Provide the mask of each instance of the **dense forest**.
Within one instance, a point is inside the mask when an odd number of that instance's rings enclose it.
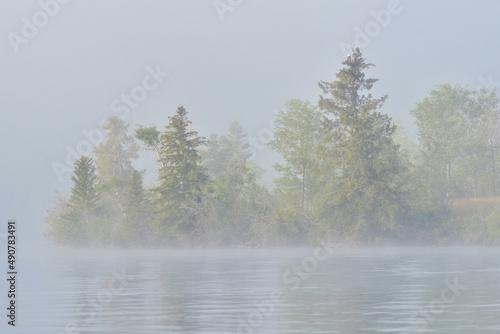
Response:
[[[365,73],[373,64],[367,63],[357,47],[345,61],[334,82],[320,81],[321,96],[316,104],[296,99],[287,102],[274,123],[274,137],[266,145],[281,156],[283,162],[274,166],[279,176],[270,190],[260,183],[262,169],[251,161],[251,151],[243,129],[235,120],[229,125],[227,134],[202,137],[193,130],[186,109],[180,106],[160,131],[155,126],[130,128],[128,123],[115,116],[109,117],[101,130],[107,135],[95,149],[93,157],[82,156],[74,164],[71,192],[59,194],[46,219],[48,226],[47,237],[61,246],[94,247],[266,247],[296,245],[312,245],[326,239],[345,244],[368,245],[389,243],[406,244],[491,244],[500,243],[500,115],[499,101],[494,90],[473,91],[457,85],[443,84],[436,86],[410,111],[418,127],[418,141],[414,142],[382,111],[387,96],[375,97],[369,92],[379,80],[365,77]],[[134,170],[133,163],[143,149],[156,152],[157,182],[148,186],[143,185],[144,171]]]

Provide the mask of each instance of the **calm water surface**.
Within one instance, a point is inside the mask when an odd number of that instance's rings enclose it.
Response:
[[[381,249],[333,249],[331,255],[321,250],[314,259],[314,249],[185,251],[66,251],[24,260],[21,281],[17,333],[273,333],[500,333],[500,248],[385,248]]]

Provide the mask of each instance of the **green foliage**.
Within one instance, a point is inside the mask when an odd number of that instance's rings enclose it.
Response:
[[[46,218],[48,229],[46,236],[59,245],[92,247],[225,246],[250,247],[288,245],[310,245],[327,238],[343,243],[365,244],[386,241],[438,244],[462,243],[481,244],[500,244],[500,197],[500,147],[500,107],[495,91],[472,91],[448,84],[436,86],[411,112],[418,126],[419,142],[415,143],[381,111],[388,96],[374,98],[370,92],[379,79],[365,78],[365,72],[374,65],[366,62],[356,47],[337,74],[335,81],[318,83],[323,92],[317,107],[297,99],[289,100],[276,118],[273,138],[267,145],[282,157],[282,162],[273,166],[280,175],[275,181],[272,193],[258,180],[264,171],[251,161],[252,151],[242,127],[235,121],[229,124],[227,135],[211,135],[208,141],[193,131],[185,109],[180,106],[161,132],[154,126],[135,128],[135,137],[145,149],[155,151],[158,159],[158,179],[145,189],[142,173],[133,168],[132,163],[138,156],[138,145],[128,133],[129,124],[116,117],[109,117],[102,128],[107,138],[94,150],[96,161],[83,156],[75,162],[72,190],[66,195],[59,195]]]
[[[438,205],[446,205],[454,198],[494,196],[498,194],[497,184],[499,179],[498,167],[500,148],[500,112],[498,106],[498,99],[494,91],[471,91],[461,87],[445,84],[436,86],[410,113],[415,117],[418,127],[423,159],[418,171],[420,175],[421,187],[426,190],[425,194],[426,199]]]
[[[396,128],[388,116],[378,111],[388,97],[373,98],[371,94],[363,94],[371,89],[378,79],[366,79],[364,71],[374,64],[366,63],[359,50],[355,49],[353,55],[343,62],[344,66],[337,75],[337,80],[331,83],[320,81],[319,86],[328,97],[320,96],[319,106],[324,115],[323,122],[325,137],[319,151],[322,160],[323,182],[326,186],[323,198],[323,209],[326,214],[327,224],[334,224],[333,229],[335,233],[365,240],[381,235],[384,231],[393,230],[404,207],[400,176],[404,171],[398,145],[392,140]]]
[[[297,242],[308,233],[309,227],[306,218],[313,213],[313,201],[318,179],[316,172],[319,164],[316,150],[323,137],[321,125],[321,113],[308,102],[297,100],[291,100],[285,103],[285,110],[279,112],[275,120],[274,137],[267,145],[274,150],[284,158],[285,164],[275,164],[275,168],[282,176],[275,181],[277,202],[275,214],[277,229],[277,234],[283,234]]]
[[[205,167],[208,174],[211,178],[221,177],[226,169],[226,165],[228,161],[230,156],[230,152],[227,147],[223,147],[222,143],[227,142],[224,136],[219,140],[218,135],[212,134],[207,141],[206,148],[200,151],[200,155],[202,159],[203,166]]]
[[[234,121],[229,124],[227,136],[218,137],[215,134],[211,135],[207,143],[207,147],[200,152],[202,158],[203,164],[207,171],[209,176],[213,178],[222,177],[222,175],[230,170],[246,164],[251,156],[251,152],[249,146],[246,136],[242,128],[237,121]]]
[[[452,87],[447,84],[438,86],[410,112],[416,119],[416,123],[419,129],[419,138],[423,151],[423,159],[421,169],[423,185],[427,191],[427,198],[440,205],[446,204],[449,199],[454,197],[459,189],[458,184],[459,180],[458,173],[459,160],[464,154],[463,150],[468,118],[472,117],[473,102],[471,98],[471,92],[458,86]]]
[[[45,219],[48,226],[48,230],[45,234],[45,236],[59,245],[64,246],[70,246],[81,245],[85,243],[85,235],[84,226],[79,222],[80,217],[68,204],[69,200],[69,196],[64,196],[63,194],[59,194],[56,198],[53,207],[48,212],[48,214]]]
[[[157,154],[158,160],[164,168],[164,164],[161,158],[160,153],[160,137],[161,133],[156,129],[156,126],[152,126],[145,128],[141,126],[137,126],[139,127],[135,130],[135,138],[139,140],[144,143],[146,149],[150,150],[154,150]]]
[[[71,178],[74,184],[73,188],[71,190],[71,195],[69,201],[70,205],[74,208],[83,211],[88,211],[93,209],[99,198],[99,194],[95,191],[95,184],[96,180],[95,169],[92,159],[84,156],[81,156],[75,163],[74,174]]]
[[[198,148],[205,144],[205,139],[198,136],[197,132],[189,129],[191,122],[187,117],[187,111],[182,106],[177,109],[176,115],[169,117],[169,122],[161,136],[160,157],[164,164],[159,171],[159,177],[160,183],[155,190],[158,195],[156,202],[159,216],[158,225],[159,230],[174,232],[180,225],[186,233],[193,229],[195,218],[190,211],[190,206],[201,201],[201,196],[208,178],[204,169],[201,165],[201,159],[198,153]]]
[[[100,198],[100,194],[96,191],[95,186],[96,179],[95,170],[93,159],[83,156],[74,163],[74,174],[71,178],[74,184],[69,198],[59,197],[53,210],[49,212],[47,219],[50,228],[47,233],[48,237],[53,239],[57,243],[63,245],[87,245],[93,239],[87,234],[96,222],[96,218],[98,214],[98,202]]]
[[[99,185],[95,188],[102,194],[101,209],[101,222],[96,222],[97,226],[93,229],[94,239],[106,238],[106,229],[109,229],[111,243],[116,244],[124,244],[123,238],[124,220],[126,217],[124,210],[124,206],[125,196],[131,176],[134,171],[132,164],[133,160],[137,159],[139,147],[136,142],[133,136],[128,134],[129,124],[123,120],[115,116],[108,117],[101,129],[106,135],[104,142],[99,144],[95,150],[97,174]]]
[[[104,143],[100,143],[94,152],[96,159],[96,164],[99,181],[104,182],[113,177],[122,180],[128,180],[133,170],[132,164],[132,160],[137,159],[139,148],[133,137],[127,134],[129,124],[116,116],[108,117],[101,129],[106,135],[106,139]]]
[[[500,205],[497,204],[495,207],[483,206],[463,212],[463,211],[456,214],[455,224],[459,225],[461,229],[461,233],[464,243],[469,244],[475,244],[498,245],[500,244]]]
[[[462,187],[462,191],[470,197],[494,197],[500,195],[500,191],[498,186],[500,182],[500,114],[499,101],[494,90],[489,91],[483,90],[476,93],[475,98],[477,106],[477,113],[470,123],[464,148],[465,153],[463,161],[464,167],[460,176],[465,181]]]
[[[203,163],[211,177],[209,191],[200,210],[203,214],[201,221],[202,235],[209,236],[211,241],[224,245],[233,245],[244,244],[248,245],[262,242],[258,236],[265,233],[261,225],[268,217],[269,194],[265,188],[258,185],[257,180],[260,173],[256,165],[248,161],[251,155],[246,137],[241,126],[234,120],[229,126],[227,136],[218,137],[214,135],[210,137],[206,149],[201,152]],[[256,199],[260,197],[260,201]]]
[[[136,246],[143,246],[147,245],[150,238],[152,218],[151,211],[151,206],[143,187],[142,180],[142,176],[140,172],[134,170],[132,174],[128,189],[125,196],[124,208],[125,220],[123,231],[123,238],[129,245]]]
[[[142,126],[138,126],[138,127],[135,131],[135,137],[139,140],[143,142],[148,148],[153,148],[159,145],[160,143],[160,133],[156,128],[156,126],[152,126],[147,128],[145,128]]]

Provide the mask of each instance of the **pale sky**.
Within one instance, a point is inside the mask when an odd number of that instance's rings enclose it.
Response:
[[[2,0],[0,4],[0,69],[1,107],[0,136],[0,222],[16,218],[20,227],[19,238],[26,248],[47,247],[42,235],[46,227],[43,219],[57,191],[70,190],[70,172],[55,173],[54,164],[64,166],[70,150],[83,151],[89,141],[84,132],[92,133],[102,119],[112,115],[121,116],[134,127],[138,124],[164,126],[179,105],[185,106],[200,135],[223,134],[231,120],[237,120],[252,139],[256,155],[255,162],[269,170],[277,157],[262,146],[274,115],[288,99],[299,98],[316,103],[321,93],[317,85],[319,80],[333,81],[345,57],[341,46],[358,44],[367,61],[376,64],[366,75],[380,79],[372,93],[376,96],[388,94],[389,98],[382,110],[400,122],[416,137],[416,130],[409,112],[434,85],[447,82],[475,88],[482,84],[499,85],[500,79],[498,32],[500,28],[500,1],[357,1],[181,0],[171,1],[149,0],[81,1],[45,0],[39,1]],[[136,168],[150,168],[148,161],[155,156],[145,154]]]

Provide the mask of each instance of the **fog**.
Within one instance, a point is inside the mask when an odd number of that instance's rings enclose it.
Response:
[[[158,66],[170,75],[125,119],[132,124],[165,124],[167,117],[181,104],[188,110],[200,134],[223,133],[231,120],[238,120],[248,134],[256,137],[261,129],[267,127],[274,114],[272,109],[280,109],[286,100],[296,97],[316,102],[321,91],[316,87],[319,80],[332,80],[345,56],[340,47],[342,42],[354,46],[355,27],[362,29],[374,19],[370,12],[388,8],[388,1],[288,2],[244,1],[233,10],[224,12],[222,22],[211,1],[149,1],[69,2],[33,37],[19,45],[17,54],[7,37],[11,32],[22,36],[23,17],[31,18],[40,8],[38,3],[25,1],[2,1],[2,67],[1,178],[1,220],[18,219],[25,245],[45,246],[42,236],[44,228],[43,218],[56,192],[71,187],[70,174],[66,172],[61,183],[51,165],[54,161],[64,163],[67,153],[66,146],[73,148],[85,138],[81,131],[96,129],[102,119],[112,115],[111,102],[142,82],[146,66]],[[369,74],[381,80],[374,93],[390,95],[383,110],[415,135],[415,125],[408,111],[436,84],[445,82],[458,83],[473,88],[489,81],[496,85],[499,75],[495,65],[500,46],[495,42],[498,4],[492,1],[458,3],[451,1],[401,1],[400,11],[362,50],[369,61],[377,65]],[[276,156],[265,147],[255,160],[271,175]]]
[[[446,83],[472,89],[500,87],[499,45],[498,39],[500,3],[496,1],[413,1],[409,0],[351,1],[177,0],[113,1],[31,1],[3,0],[0,5],[1,62],[0,181],[0,213],[2,244],[6,241],[6,221],[17,221],[20,259],[28,263],[47,251],[60,249],[43,236],[48,229],[45,219],[58,193],[69,193],[72,186],[73,162],[83,154],[93,157],[89,144],[97,139],[95,132],[106,118],[115,115],[130,123],[130,132],[139,125],[163,128],[180,105],[186,108],[194,130],[208,139],[211,134],[225,135],[230,121],[237,120],[248,137],[253,161],[265,171],[258,183],[272,190],[279,173],[272,167],[284,159],[265,145],[276,115],[290,99],[308,100],[315,106],[323,93],[317,84],[322,80],[333,82],[352,48],[358,46],[367,62],[376,65],[366,70],[367,77],[380,79],[370,92],[375,98],[387,94],[388,98],[381,110],[408,131],[410,140],[418,141],[418,127],[410,111],[437,85]],[[158,161],[154,152],[142,150],[133,165],[136,170],[145,170],[143,185],[150,186],[157,182]],[[135,91],[141,98],[126,101]]]

